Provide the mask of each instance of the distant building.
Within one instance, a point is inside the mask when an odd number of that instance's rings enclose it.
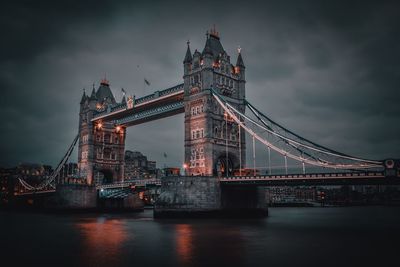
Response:
[[[179,176],[180,174],[180,168],[174,167],[170,167],[168,168],[164,168],[165,177],[166,176]]]
[[[156,161],[149,161],[145,155],[138,151],[133,151],[127,150],[125,153],[125,169],[124,171],[125,175],[125,179],[156,178],[157,174]]]
[[[317,196],[317,190],[313,187],[290,187],[271,187],[267,188],[267,196],[270,203],[283,203],[304,202],[315,201]]]
[[[78,164],[76,163],[65,163],[63,167],[60,172],[60,178],[72,177],[76,177],[78,174]]]
[[[0,168],[0,205],[3,204],[7,203],[8,201],[9,194],[14,192],[14,186],[12,180],[13,177],[16,171],[16,168]]]
[[[22,179],[30,185],[33,186],[37,186],[53,173],[53,170],[51,166],[47,165],[40,164],[34,163],[20,163],[16,168],[15,172],[15,176]],[[21,184],[16,181],[13,182],[15,182],[15,186],[14,190],[17,191],[21,191],[24,189]]]

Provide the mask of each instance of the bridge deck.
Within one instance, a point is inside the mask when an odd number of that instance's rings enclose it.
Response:
[[[113,121],[118,124],[128,126],[156,119],[174,115],[178,113],[182,113],[184,111],[183,98],[183,84],[178,85],[161,91],[157,91],[150,95],[136,99],[133,108],[128,108],[127,104],[119,104],[107,110],[97,113],[91,121],[93,122],[101,120],[102,121]]]
[[[400,177],[386,177],[384,172],[356,172],[354,173],[330,173],[308,174],[299,174],[277,175],[253,176],[244,176],[222,177],[220,179],[221,184],[228,185],[252,185],[275,186],[295,186],[302,185],[306,186],[317,185],[323,186],[324,185],[387,185],[396,185],[400,184]]]

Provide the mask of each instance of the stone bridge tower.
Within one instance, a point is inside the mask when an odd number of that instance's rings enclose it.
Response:
[[[79,126],[79,132],[78,165],[80,176],[86,177],[88,184],[95,184],[110,183],[122,180],[124,176],[124,159],[125,137],[125,128],[117,126],[110,122],[99,122],[95,124],[90,121],[96,113],[106,110],[112,105],[117,103],[111,91],[107,80],[103,79],[98,89],[95,91],[94,84],[90,97],[84,93],[80,103]],[[125,101],[124,97],[121,101]]]
[[[226,97],[230,103],[242,112],[246,111],[244,103],[245,95],[245,67],[239,48],[236,65],[231,64],[230,57],[226,52],[221,44],[219,34],[214,28],[206,36],[206,44],[201,54],[197,49],[192,55],[188,42],[186,55],[183,62],[184,66],[184,90],[185,112],[185,161],[187,175],[204,175],[208,176],[220,174],[224,175],[231,174],[240,167],[240,161],[245,166],[245,136],[243,132],[239,133],[239,127],[225,113],[212,96],[209,89],[215,90]]]

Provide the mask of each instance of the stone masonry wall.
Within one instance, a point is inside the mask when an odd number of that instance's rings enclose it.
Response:
[[[163,177],[162,182],[161,193],[155,207],[155,213],[159,212],[170,211],[189,212],[218,210],[221,208],[220,195],[220,187],[218,178],[205,176],[171,176],[169,177]]]
[[[96,208],[97,200],[97,192],[95,186],[81,185],[67,185],[69,184],[63,185],[61,184],[57,186],[56,193],[56,208],[63,209],[92,209]]]

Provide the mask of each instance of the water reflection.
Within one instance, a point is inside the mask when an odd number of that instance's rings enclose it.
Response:
[[[109,219],[101,217],[96,219],[88,219],[82,222],[76,223],[76,226],[82,234],[83,239],[81,253],[81,259],[89,265],[98,266],[114,266],[119,264],[120,255],[124,244],[127,238],[127,234],[125,222],[123,220]],[[130,232],[130,237],[133,235]]]
[[[184,266],[188,265],[191,261],[192,257],[193,246],[192,245],[193,240],[192,231],[192,226],[188,224],[180,224],[176,225],[176,249],[179,263]]]
[[[213,266],[222,265],[243,266],[244,264],[246,241],[243,235],[244,234],[236,225],[230,225],[225,222],[218,223],[212,223],[206,222],[204,223],[193,222],[186,224],[175,224],[175,246],[177,261],[180,266]]]

